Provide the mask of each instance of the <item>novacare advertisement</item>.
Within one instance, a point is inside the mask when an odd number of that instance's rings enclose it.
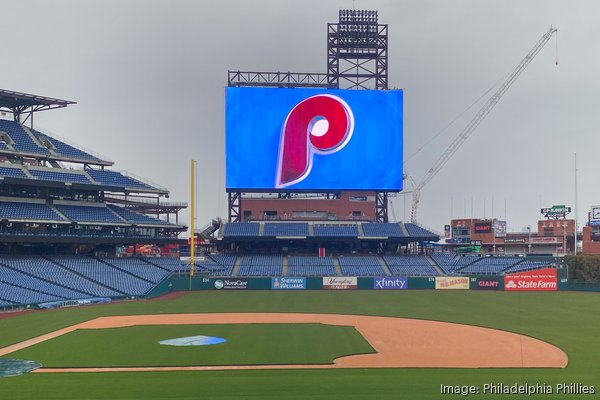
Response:
[[[557,291],[557,271],[553,268],[545,268],[543,269],[534,270],[512,274],[504,276],[504,290],[509,291]]]
[[[470,285],[469,284],[469,277],[435,277],[435,289],[469,289]]]
[[[408,288],[408,279],[405,277],[375,277],[373,283],[373,289],[378,290],[402,290]]]
[[[217,279],[213,281],[213,287],[218,290],[243,290],[247,289],[248,285],[248,279],[229,279]]]
[[[278,278],[272,278],[272,290],[302,290],[306,289],[306,278],[301,278],[295,277],[291,278],[285,277]]]
[[[328,290],[342,290],[357,289],[358,282],[357,277],[323,277],[323,289]]]

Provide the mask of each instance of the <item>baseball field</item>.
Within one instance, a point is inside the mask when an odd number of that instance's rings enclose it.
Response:
[[[416,291],[322,291],[280,292],[268,291],[192,292],[179,297],[26,313],[0,319],[0,349],[49,334],[45,339],[3,354],[0,358],[22,358],[40,362],[44,367],[35,372],[15,377],[0,378],[0,399],[238,399],[302,399],[307,398],[336,399],[461,398],[462,394],[447,394],[473,386],[472,396],[486,399],[527,398],[593,398],[598,394],[583,394],[584,387],[600,388],[600,298],[594,293],[554,292]],[[376,360],[382,348],[417,357],[425,351],[435,360],[453,357],[453,366],[472,359],[485,366],[485,359],[498,360],[511,351],[512,341],[502,341],[502,337],[519,340],[521,352],[527,350],[525,343],[530,339],[547,347],[530,347],[538,350],[542,358],[554,350],[566,356],[564,365],[546,368],[513,366],[472,368],[444,367],[363,367],[347,360]],[[208,346],[186,347],[161,346],[157,341],[195,335],[207,335],[227,339],[224,343]],[[435,335],[442,326],[474,332],[475,327],[493,328],[480,331],[483,336],[496,331],[500,336],[481,342],[453,339],[454,331]],[[512,387],[534,388],[538,395],[499,393]],[[431,325],[434,330],[412,334],[421,324]],[[363,322],[380,321],[375,329],[366,329]],[[190,367],[215,367],[211,370],[184,369]],[[429,321],[449,322],[453,324],[432,325]],[[397,326],[406,328],[403,334],[396,334]],[[413,360],[402,360],[403,365],[415,365]],[[164,371],[159,367],[176,367]]]

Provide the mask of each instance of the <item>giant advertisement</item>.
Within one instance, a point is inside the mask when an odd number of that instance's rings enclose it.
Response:
[[[504,276],[504,291],[557,291],[557,270],[553,268],[545,268],[543,269],[534,270],[506,275]]]
[[[399,90],[379,91],[369,90],[293,89],[261,88],[239,88],[231,87],[226,89],[226,189],[231,190],[243,189],[252,190],[305,190],[338,189],[401,191],[403,182],[403,92]]]

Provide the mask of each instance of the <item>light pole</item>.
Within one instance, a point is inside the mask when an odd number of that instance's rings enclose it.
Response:
[[[529,224],[527,228],[528,230],[528,253],[530,256],[532,247],[531,242],[531,227]]]

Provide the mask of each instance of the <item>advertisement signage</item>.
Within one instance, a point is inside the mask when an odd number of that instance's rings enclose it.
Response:
[[[475,223],[474,226],[474,232],[480,234],[492,233],[492,224],[490,223]]]
[[[247,289],[248,285],[248,279],[235,279],[229,278],[231,279],[216,279],[213,283],[213,287],[218,290],[240,290]]]
[[[535,243],[539,244],[548,243],[558,243],[558,239],[555,237],[532,237],[530,241],[530,243]]]
[[[399,90],[359,90],[256,88],[227,87],[226,94],[226,188],[230,190],[304,190],[339,189],[401,191],[403,183],[403,92]],[[392,164],[381,160],[395,160]]]
[[[306,289],[306,278],[302,277],[303,278],[295,277],[281,277],[277,278],[272,278],[271,287],[274,290],[302,290]]]
[[[469,277],[435,277],[435,289],[469,289]]]
[[[373,281],[373,289],[378,290],[403,290],[408,288],[408,281],[407,277],[375,277]]]
[[[600,206],[592,206],[591,208],[590,217],[590,221],[600,221]]]
[[[494,227],[493,227],[495,234],[496,237],[505,237],[507,232],[507,225],[506,221],[494,220]]]
[[[551,219],[565,219],[567,214],[571,213],[571,207],[568,207],[564,205],[554,205],[550,208],[542,208],[540,211],[546,218]]]
[[[323,277],[323,289],[328,290],[342,290],[357,289],[357,277]]]
[[[449,225],[444,225],[444,237],[447,239],[451,237],[451,226]]]
[[[500,283],[500,279],[502,278],[473,278],[474,282],[475,280],[475,285],[472,287],[478,290],[500,290],[501,286]]]
[[[525,239],[523,238],[505,238],[504,241],[505,244],[523,244],[525,243]]]
[[[552,268],[543,268],[545,269],[540,269],[506,275],[504,278],[504,290],[509,291],[557,291],[557,270]]]

